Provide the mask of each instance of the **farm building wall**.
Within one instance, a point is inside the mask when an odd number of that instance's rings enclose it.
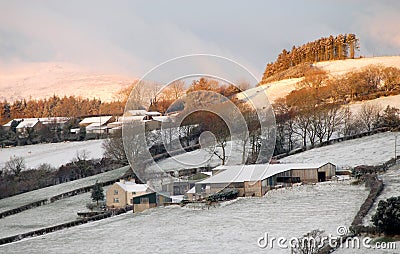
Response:
[[[294,177],[299,177],[301,181],[301,182],[308,183],[317,183],[318,181],[318,169],[314,168],[316,169],[294,169],[290,170],[291,172],[291,176]]]
[[[336,166],[331,163],[328,163],[318,169],[318,172],[325,172],[326,178],[327,179],[331,179],[333,175],[334,177],[336,174]]]
[[[252,196],[261,197],[262,195],[262,185],[261,180],[257,181],[248,181],[244,182],[244,192],[245,196]]]

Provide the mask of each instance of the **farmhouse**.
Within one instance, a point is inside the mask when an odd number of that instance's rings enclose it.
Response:
[[[106,193],[106,204],[108,208],[123,208],[127,206],[132,206],[133,212],[140,212],[150,208],[152,208],[172,201],[171,198],[163,194],[154,192],[145,184],[137,184],[134,182],[121,180],[109,187]]]
[[[106,203],[107,207],[117,208],[121,208],[133,204],[132,202],[133,197],[138,196],[149,193],[150,191],[149,187],[145,184],[137,184],[134,182],[122,180],[115,183],[109,187],[106,193]]]
[[[263,196],[269,190],[278,186],[290,186],[297,183],[314,183],[328,180],[335,176],[336,166],[331,163],[319,163],[315,164],[263,164],[226,166],[218,166],[214,172],[219,172],[209,178],[195,184],[195,192],[191,191],[190,195],[193,199],[193,196],[199,197],[210,194],[219,192],[225,188],[233,188],[239,190],[239,196]]]

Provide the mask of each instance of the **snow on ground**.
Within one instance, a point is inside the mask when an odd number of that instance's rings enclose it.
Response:
[[[228,205],[206,210],[198,210],[184,209],[177,206],[151,209],[137,214],[130,213],[40,236],[1,246],[0,252],[9,253],[40,253],[44,250],[53,253],[109,253],[117,251],[119,253],[264,253],[290,253],[289,249],[262,249],[257,246],[257,239],[267,233],[272,237],[298,237],[314,229],[322,229],[329,233],[335,234],[338,226],[349,226],[352,220],[368,193],[363,186],[352,186],[348,183],[328,183],[302,186],[294,188],[271,191],[265,198],[242,198]]]
[[[203,167],[210,166],[214,167],[221,164],[221,160],[216,156],[212,154],[212,150],[208,149],[199,149],[194,151],[188,152],[175,156],[167,158],[156,163],[158,167],[165,171],[180,170],[180,169],[191,168]],[[242,153],[239,149],[240,145],[237,145],[237,143],[232,141],[228,141],[226,148],[226,156],[227,158],[226,165],[232,165],[241,164]],[[221,148],[217,148],[216,150],[218,154],[222,154]]]
[[[62,165],[72,161],[76,156],[78,152],[86,151],[88,158],[95,159],[102,158],[104,152],[102,145],[103,140],[90,140],[88,141],[65,142],[59,143],[40,144],[5,148],[0,148],[0,168],[2,168],[6,162],[13,156],[20,156],[24,158],[28,168],[35,168],[43,163],[47,163],[55,167],[59,167]]]
[[[315,63],[314,65],[326,71],[329,75],[338,76],[348,72],[358,70],[372,64],[400,68],[400,56],[389,56],[387,57],[379,57],[355,59],[328,61]],[[264,85],[247,90],[237,95],[238,99],[243,99],[247,96],[250,100],[255,101],[261,100],[265,98],[262,92],[266,93],[271,104],[273,104],[278,98],[282,98],[289,94],[292,91],[296,89],[296,84],[304,78],[294,78],[292,79],[287,79],[268,83]],[[398,96],[394,96],[372,100],[380,103],[385,107],[388,105],[394,106],[400,109],[400,95]],[[363,102],[354,103],[354,108],[358,110],[360,106]]]
[[[369,65],[381,65],[387,67],[395,67],[400,68],[400,56],[386,56],[382,57],[363,58],[355,59],[350,59],[342,60],[328,61],[320,62],[313,64],[317,67],[322,69],[330,74],[335,76],[344,74],[351,71],[355,71],[360,69]]]
[[[281,159],[281,162],[288,163],[298,163],[321,162],[330,162],[340,167],[353,167],[359,165],[375,165],[384,163],[394,157],[395,137],[399,133],[385,132],[357,139],[346,141],[323,147],[313,149]]]
[[[0,219],[0,238],[16,235],[63,223],[76,220],[78,217],[76,212],[89,211],[86,207],[86,203],[91,203],[90,192],[59,200],[50,204],[27,210],[23,212]],[[106,191],[106,186],[103,191]]]
[[[366,103],[375,105],[379,105],[381,107],[382,111],[388,106],[393,107],[400,109],[400,95],[394,95],[396,96],[383,97],[372,100],[359,102],[354,103],[350,104],[350,109],[354,114],[358,113],[361,109],[362,105]]]
[[[0,199],[0,212],[1,212],[15,208],[25,204],[44,199],[63,193],[79,188],[95,184],[96,180],[102,182],[111,180],[120,177],[130,168],[127,166],[100,174],[84,178],[69,182],[48,187],[28,192],[14,196],[2,199]]]
[[[237,99],[244,99],[249,100],[258,105],[262,105],[263,101],[265,101],[265,94],[266,94],[270,103],[273,104],[276,100],[276,99],[284,97],[292,91],[296,89],[296,84],[304,78],[294,78],[292,79],[287,79],[279,81],[273,82],[247,90],[237,95]]]
[[[23,98],[41,99],[50,97],[55,94],[61,97],[73,95],[85,98],[99,98],[103,101],[109,102],[115,100],[115,96],[118,91],[133,83],[135,79],[131,77],[101,72],[78,65],[62,62],[39,62],[35,63],[26,63],[14,65],[3,65],[0,71],[0,88],[1,92],[0,101],[6,100],[11,101]]]
[[[373,214],[375,214],[376,211],[380,200],[385,200],[391,197],[395,197],[400,196],[400,164],[398,164],[394,166],[384,174],[380,175],[380,176],[384,183],[384,188],[383,190],[374,203],[374,204],[367,215],[364,219],[364,225],[372,225],[371,219]]]

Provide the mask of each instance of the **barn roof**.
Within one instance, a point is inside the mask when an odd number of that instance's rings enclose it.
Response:
[[[243,182],[248,181],[254,181],[263,180],[270,177],[275,175],[281,173],[294,169],[313,169],[320,168],[328,163],[316,163],[308,164],[303,163],[299,164],[260,164],[246,165],[220,166],[215,169],[223,171],[211,177],[200,182],[198,182],[202,184],[223,183]]]

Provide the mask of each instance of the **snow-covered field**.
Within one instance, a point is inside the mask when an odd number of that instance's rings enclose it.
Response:
[[[266,94],[270,103],[272,104],[278,99],[284,97],[292,91],[296,89],[296,84],[304,78],[294,78],[292,79],[287,79],[279,81],[269,83],[264,85],[249,89],[245,91],[238,94],[237,98],[242,100],[245,99],[249,100],[258,105],[263,105],[261,104],[265,99],[265,94]],[[265,93],[264,95],[261,93]]]
[[[399,108],[400,110],[400,95],[394,95],[396,96],[383,97],[372,100],[359,102],[354,103],[350,104],[350,109],[353,113],[357,114],[355,113],[359,112],[363,104],[367,103],[370,104],[379,105],[383,111],[387,106]]]
[[[102,158],[104,152],[102,145],[103,140],[90,140],[88,141],[66,142],[22,146],[7,148],[0,148],[0,169],[4,166],[5,162],[9,160],[13,156],[19,156],[24,157],[27,168],[35,168],[43,163],[47,163],[55,167],[59,167],[62,165],[72,161],[76,156],[78,152],[86,151],[88,158],[95,159]]]
[[[358,70],[369,65],[381,65],[387,67],[395,67],[400,68],[400,56],[385,56],[381,57],[375,57],[367,58],[351,59],[341,60],[329,61],[319,62],[314,65],[322,69],[330,74],[335,76],[342,75],[348,72]]]
[[[340,60],[319,62],[314,65],[324,70],[330,75],[335,76],[335,77],[349,72],[358,70],[369,65],[380,65],[388,67],[395,67],[400,68],[400,56],[390,56],[386,57],[379,57],[355,59]],[[296,84],[302,80],[302,78],[295,78],[291,79],[287,79],[268,83],[258,87],[247,90],[237,95],[239,99],[243,99],[246,95],[250,99],[255,101],[263,99],[265,95],[261,96],[262,92],[266,93],[271,104],[272,104],[279,98],[285,97],[287,95],[292,91],[296,89]],[[392,97],[380,98],[372,101],[380,103],[384,108],[388,105],[400,108],[400,96],[390,96]],[[353,103],[352,107],[355,111],[359,110],[360,106],[363,102]]]
[[[75,220],[78,219],[77,212],[88,211],[86,204],[91,202],[90,193],[86,193],[60,200],[50,204],[27,210],[23,212],[0,219],[0,238],[16,235],[51,226]],[[103,191],[106,191],[106,186]]]
[[[45,251],[51,253],[112,253],[116,251],[120,253],[269,253],[290,253],[289,249],[262,249],[257,246],[257,239],[267,233],[272,237],[298,237],[314,229],[322,229],[329,233],[335,234],[338,226],[349,226],[352,220],[368,193],[363,186],[352,186],[347,182],[340,183],[326,183],[315,185],[310,185],[272,191],[264,198],[243,198],[230,204],[208,210],[194,210],[178,207],[154,208],[138,214],[130,213],[40,236],[1,246],[0,252],[7,253],[41,253]]]
[[[371,221],[372,215],[376,212],[378,204],[380,200],[385,200],[391,197],[395,197],[400,196],[400,164],[396,164],[398,165],[393,166],[390,170],[380,176],[384,183],[384,188],[383,190],[376,200],[373,206],[370,210],[368,214],[364,219],[364,225],[370,225],[374,224]]]
[[[12,209],[28,203],[48,198],[66,192],[79,188],[91,185],[93,185],[97,180],[102,182],[111,180],[118,177],[123,175],[130,167],[123,167],[118,169],[117,169],[96,175],[84,178],[69,182],[48,187],[28,192],[14,196],[8,198],[0,199],[0,212]]]
[[[323,147],[313,149],[281,159],[281,162],[290,163],[288,162],[295,163],[326,162],[330,162],[340,167],[353,167],[359,165],[375,165],[384,163],[394,157],[395,136],[400,134],[399,133],[393,132],[385,132],[357,139],[346,141]]]
[[[173,157],[167,158],[156,163],[158,167],[165,171],[178,170],[188,168],[204,167],[209,166],[215,167],[221,164],[221,160],[217,156],[212,153],[213,150],[207,149],[200,149],[193,151],[184,153]],[[226,165],[232,165],[241,164],[242,156],[241,147],[237,142],[229,141],[226,147]],[[216,152],[219,154],[222,154],[221,148],[216,148]]]

